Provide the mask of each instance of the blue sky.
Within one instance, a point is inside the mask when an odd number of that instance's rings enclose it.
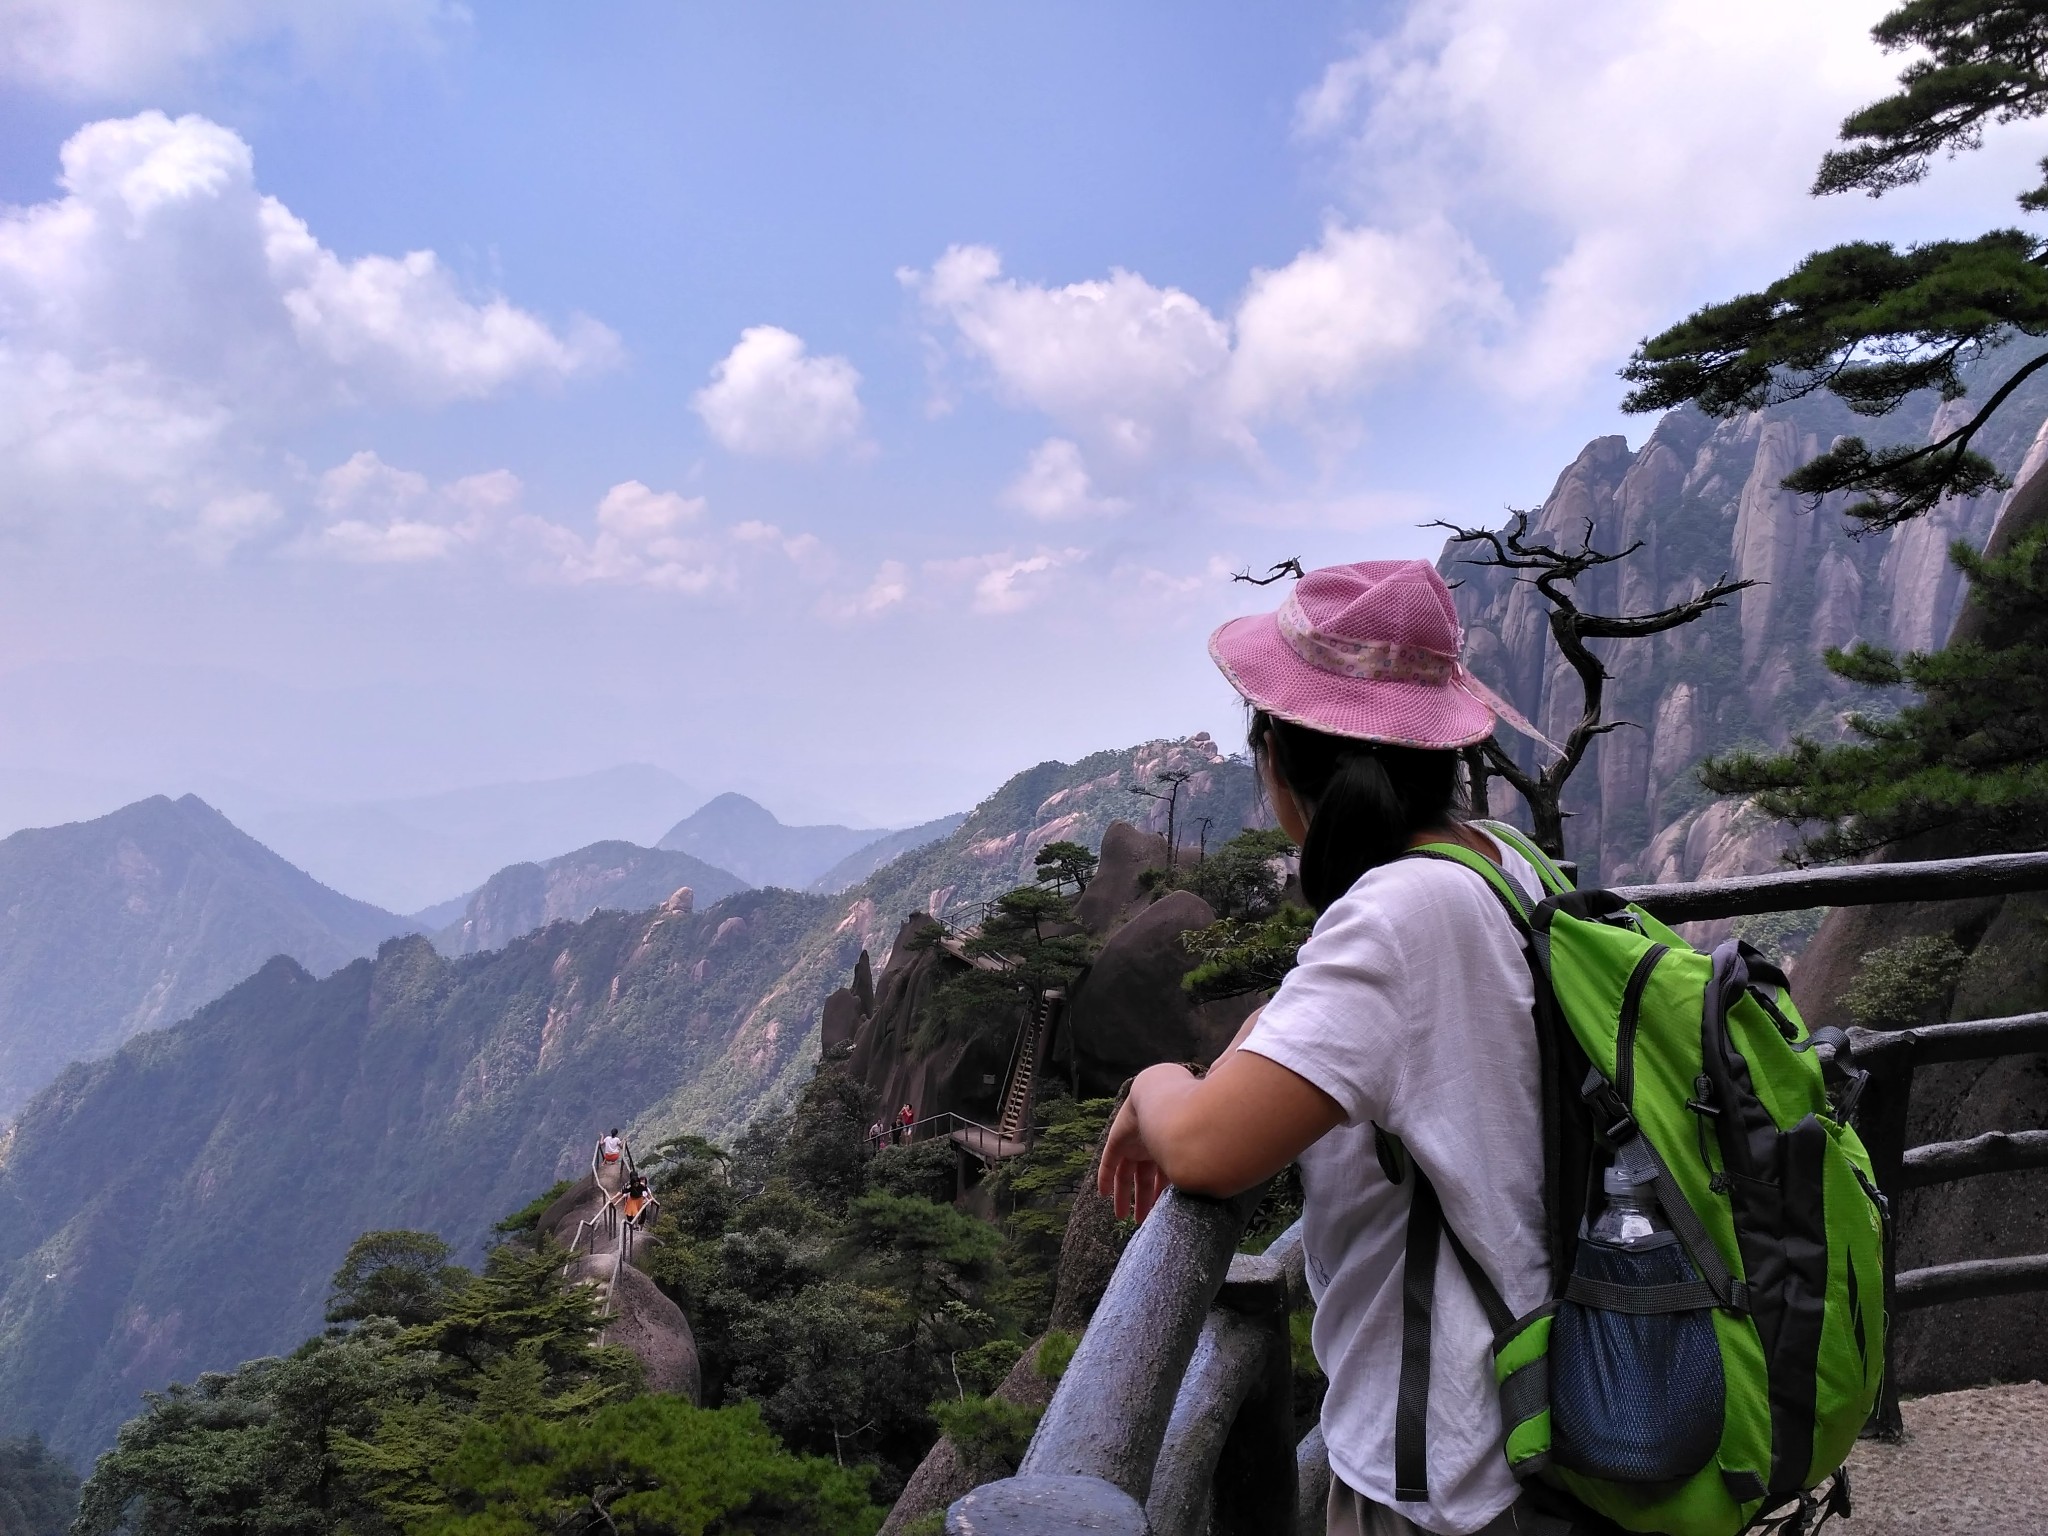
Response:
[[[1863,35],[1884,5],[1485,0],[1319,5],[470,5],[433,0],[4,0],[0,30],[0,821],[144,788],[338,801],[654,761],[709,789],[742,788],[785,815],[902,823],[961,807],[1029,762],[1237,721],[1201,641],[1249,596],[1228,571],[1297,554],[1313,562],[1435,552],[1418,523],[1535,502],[1588,437],[1625,430],[1614,373],[1636,338],[1702,302],[1769,279],[1814,244],[1859,233],[1915,238],[2009,221],[2031,130],[1884,204],[1804,196],[1834,124],[1897,72]]]

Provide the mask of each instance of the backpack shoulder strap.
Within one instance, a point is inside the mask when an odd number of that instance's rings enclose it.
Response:
[[[1447,1238],[1497,1338],[1511,1328],[1515,1317],[1498,1288],[1443,1217],[1439,1198],[1422,1168],[1410,1158],[1402,1158],[1412,1186],[1404,1259],[1402,1341],[1395,1427],[1395,1498],[1402,1501],[1427,1501],[1427,1421],[1436,1273],[1440,1238]]]
[[[1494,820],[1477,822],[1487,833],[1519,854],[1535,869],[1547,895],[1555,896],[1569,893],[1575,889],[1573,883],[1552,858],[1537,847],[1529,838],[1509,824]]]
[[[1458,864],[1482,877],[1507,911],[1518,931],[1526,937],[1531,932],[1531,917],[1537,904],[1515,878],[1485,856],[1460,844],[1436,841],[1410,850],[1403,857],[1430,858]]]

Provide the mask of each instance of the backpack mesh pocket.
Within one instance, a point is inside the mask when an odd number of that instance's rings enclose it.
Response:
[[[1721,1355],[1710,1308],[1647,1312],[1610,1309],[1569,1299],[1569,1293],[1554,1317],[1549,1349],[1553,1463],[1587,1476],[1628,1483],[1667,1483],[1691,1476],[1713,1459],[1722,1435],[1725,1388]],[[1694,1267],[1676,1238],[1649,1248],[1624,1249],[1587,1237],[1579,1242],[1573,1277],[1631,1290],[1698,1280]]]

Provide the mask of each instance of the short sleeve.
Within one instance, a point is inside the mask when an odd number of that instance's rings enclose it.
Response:
[[[1277,1062],[1329,1095],[1343,1111],[1346,1125],[1385,1120],[1398,1091],[1407,1056],[1402,1037],[1405,1021],[1414,1015],[1405,998],[1412,967],[1403,962],[1394,925],[1370,892],[1358,886],[1323,913],[1292,969],[1241,1048]]]

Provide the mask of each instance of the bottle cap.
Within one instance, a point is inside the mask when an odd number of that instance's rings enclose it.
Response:
[[[1632,1194],[1636,1187],[1634,1180],[1627,1171],[1618,1166],[1610,1166],[1603,1173],[1603,1186],[1605,1193],[1611,1196]]]

